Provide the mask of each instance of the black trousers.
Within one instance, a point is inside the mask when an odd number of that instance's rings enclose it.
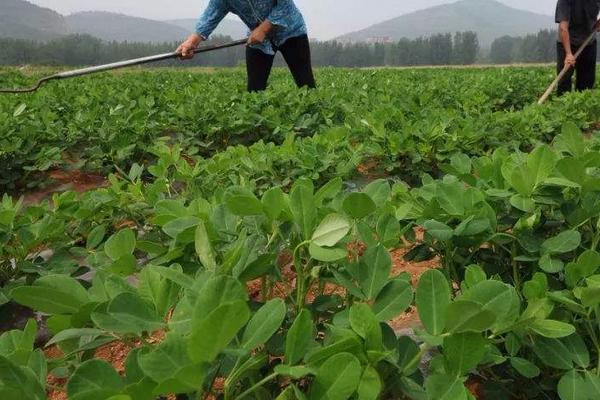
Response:
[[[289,68],[298,87],[304,87],[315,88],[316,86],[312,68],[310,47],[309,40],[307,35],[290,38],[282,45],[274,50],[281,52]],[[259,50],[247,46],[246,51],[246,59],[248,79],[248,91],[252,92],[265,90],[272,68],[275,56],[266,54]]]
[[[592,89],[595,83],[596,67],[597,45],[595,41],[585,48],[577,60],[575,68],[571,68],[558,85],[558,96],[571,91],[573,86],[572,81],[573,76],[576,72],[576,82],[575,86],[577,91]],[[564,67],[564,62],[566,55],[564,47],[562,43],[557,43],[557,71],[560,73]],[[574,46],[571,50],[575,53],[579,48]]]

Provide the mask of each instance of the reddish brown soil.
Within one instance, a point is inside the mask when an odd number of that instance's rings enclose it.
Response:
[[[373,157],[365,160],[360,164],[359,164],[357,168],[357,172],[363,177],[369,180],[374,180],[384,178],[388,176],[386,172],[381,170],[380,165],[380,161],[377,157]]]
[[[63,378],[58,378],[50,374],[47,377],[47,389],[46,389],[49,400],[67,400],[66,388],[65,387],[67,380]],[[63,356],[63,354],[57,346],[53,346],[48,348],[44,349],[44,353],[47,359],[52,359],[59,358]]]
[[[44,189],[28,193],[24,197],[25,204],[35,204],[49,198],[55,193],[57,193],[71,190],[81,193],[101,187],[107,186],[108,182],[105,177],[97,175],[89,174],[76,170],[71,171],[61,170],[53,170],[48,173],[48,178],[52,180],[52,184]]]

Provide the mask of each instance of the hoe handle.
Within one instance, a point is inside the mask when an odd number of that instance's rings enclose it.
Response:
[[[177,58],[181,55],[176,52],[172,52],[151,56],[145,57],[103,65],[64,72],[55,75],[57,79],[62,79],[75,77],[95,73],[118,69],[131,66],[141,65],[154,62]],[[247,39],[243,39],[228,43],[219,45],[204,46],[194,50],[194,54],[202,53],[241,45],[247,43]]]
[[[558,75],[540,99],[539,98],[538,105],[543,104],[549,97],[555,89],[572,67],[571,65],[565,65],[561,72]],[[584,42],[577,51],[574,56],[576,60],[581,54],[586,47],[595,39],[596,31],[594,31]]]

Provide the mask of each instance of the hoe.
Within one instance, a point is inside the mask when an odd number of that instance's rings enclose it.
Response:
[[[176,52],[162,54],[124,61],[98,66],[87,68],[64,72],[42,78],[35,86],[29,88],[15,89],[0,89],[0,93],[29,93],[37,91],[43,84],[50,81],[71,78],[100,72],[118,69],[126,67],[140,65],[165,60],[178,58],[180,54]],[[208,46],[204,46],[194,50],[194,54],[203,53],[242,45],[247,43],[247,39],[242,39],[230,43]]]
[[[569,71],[573,67],[569,65],[565,65],[563,69],[552,83],[547,90],[539,100],[538,105],[543,104],[549,97],[560,82]],[[578,51],[574,55],[575,59],[579,58],[584,49],[594,40],[596,34],[595,30],[584,42],[580,47]]]

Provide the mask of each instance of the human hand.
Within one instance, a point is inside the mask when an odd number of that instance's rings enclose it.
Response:
[[[573,54],[571,53],[569,54],[567,54],[565,60],[565,65],[571,66],[575,66],[576,62],[576,60]]]
[[[203,40],[203,38],[199,34],[195,33],[187,38],[177,49],[176,52],[180,54],[180,59],[190,59],[194,57],[194,51]]]

